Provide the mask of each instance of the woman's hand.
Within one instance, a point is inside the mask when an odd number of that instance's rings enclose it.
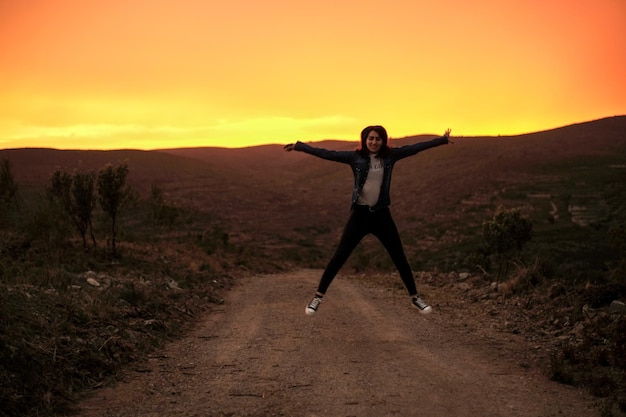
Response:
[[[448,139],[448,143],[454,144],[453,143],[455,142],[452,142],[449,138],[451,131],[452,130],[448,128],[445,132],[443,136],[444,137],[447,139]]]
[[[294,150],[295,145],[293,144],[288,144],[283,147],[283,148],[285,151],[290,152]]]

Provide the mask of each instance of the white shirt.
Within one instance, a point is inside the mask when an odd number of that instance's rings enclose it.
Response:
[[[378,201],[383,179],[384,168],[382,159],[376,154],[370,154],[370,165],[367,178],[357,200],[357,204],[370,206],[374,206]]]

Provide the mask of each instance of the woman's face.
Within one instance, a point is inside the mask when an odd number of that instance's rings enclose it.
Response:
[[[367,148],[370,153],[378,153],[382,146],[383,142],[383,141],[380,135],[375,130],[371,130],[368,134],[368,135],[366,139],[366,144]]]

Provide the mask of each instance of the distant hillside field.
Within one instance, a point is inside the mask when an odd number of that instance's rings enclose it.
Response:
[[[534,219],[539,237],[556,233],[566,236],[574,229],[605,218],[622,194],[619,184],[626,184],[626,115],[517,136],[481,137],[453,137],[454,144],[437,147],[400,162],[395,168],[392,192],[392,209],[414,263],[422,264],[434,255],[428,251],[473,244],[482,221],[490,217],[498,206],[521,208]],[[237,149],[210,148],[168,149],[149,151],[126,150],[110,151],[67,151],[48,149],[22,149],[0,150],[0,158],[9,159],[18,182],[36,187],[44,185],[55,168],[96,170],[108,163],[127,161],[133,186],[145,196],[153,184],[161,187],[169,200],[221,217],[228,223],[234,239],[255,242],[270,251],[299,252],[297,259],[323,259],[332,248],[348,214],[352,175],[347,166],[322,160],[299,152],[285,153],[280,144]],[[359,143],[328,140],[312,145],[339,150],[353,150]],[[432,135],[391,139],[392,147],[432,139]],[[610,196],[603,187],[611,185]]]

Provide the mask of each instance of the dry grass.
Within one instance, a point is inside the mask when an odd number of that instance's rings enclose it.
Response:
[[[226,272],[207,271],[210,260],[192,247],[169,244],[166,252],[150,246],[132,248],[122,245],[123,258],[113,263],[84,254],[84,263],[98,263],[97,271],[69,272],[77,267],[73,263],[42,266],[22,262],[23,274],[47,274],[46,279],[35,284],[6,282],[11,279],[5,275],[0,286],[0,381],[1,415],[12,416],[57,415],[70,411],[83,389],[101,385],[109,378],[114,378],[119,369],[145,357],[146,353],[183,334],[204,311],[221,302],[220,293],[231,285],[232,279]],[[193,257],[196,261],[206,259],[205,269],[184,260]],[[14,276],[13,280],[25,282],[28,278]]]

